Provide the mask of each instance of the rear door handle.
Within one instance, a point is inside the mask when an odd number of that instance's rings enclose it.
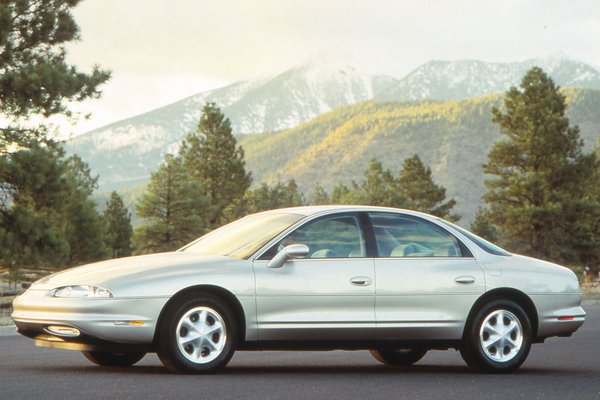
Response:
[[[471,284],[475,282],[475,278],[472,276],[465,275],[463,276],[459,276],[455,278],[455,282],[459,284]]]
[[[351,284],[357,286],[367,286],[371,285],[372,281],[371,278],[363,276],[358,276],[360,277],[355,277],[350,279]]]

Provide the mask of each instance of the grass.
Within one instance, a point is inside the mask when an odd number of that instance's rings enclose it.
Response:
[[[600,300],[600,285],[599,281],[594,283],[585,283],[581,284],[583,295],[584,300]]]
[[[12,307],[10,306],[7,307],[6,305],[11,304],[13,299],[14,299],[14,295],[9,297],[0,297],[0,326],[8,325],[12,325],[12,320],[10,316],[12,312]]]
[[[0,291],[0,326],[8,325],[12,325],[12,320],[9,315],[12,313],[12,309],[11,304],[15,297],[14,295],[8,296],[2,296],[2,294]]]

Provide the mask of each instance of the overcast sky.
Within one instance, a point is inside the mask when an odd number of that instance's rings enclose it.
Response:
[[[421,64],[432,59],[450,60],[475,59],[486,61],[516,61],[563,52],[568,56],[588,63],[596,67],[600,66],[600,0],[460,0],[289,0],[84,0],[73,12],[80,27],[82,41],[68,47],[68,60],[86,70],[96,63],[113,71],[113,78],[104,88],[102,99],[83,104],[80,108],[93,114],[92,119],[73,128],[79,133],[171,103],[187,96],[237,81],[274,73],[301,62],[317,52],[335,50],[352,54],[370,69],[400,78]]]

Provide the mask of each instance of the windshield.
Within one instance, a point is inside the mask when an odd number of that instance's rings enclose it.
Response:
[[[498,246],[493,244],[487,240],[483,239],[459,226],[448,222],[449,221],[441,220],[440,221],[452,227],[460,232],[478,246],[487,252],[491,254],[503,256],[510,256],[511,254]]]
[[[207,254],[219,255],[242,259],[247,258],[259,249],[277,235],[296,222],[305,217],[303,215],[283,213],[261,213],[251,215],[226,225],[205,235],[181,249],[179,251]]]

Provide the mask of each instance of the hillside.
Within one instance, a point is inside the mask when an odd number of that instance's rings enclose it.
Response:
[[[380,73],[363,71],[350,61],[326,54],[271,77],[241,82],[192,96],[172,104],[98,129],[74,138],[67,143],[67,151],[80,155],[100,177],[99,183],[101,191],[126,188],[147,181],[151,171],[157,170],[166,152],[175,152],[184,135],[196,127],[203,102],[214,101],[231,121],[234,133],[239,135],[283,130],[295,127],[320,115],[338,108],[370,100],[411,101],[428,99],[433,100],[460,99],[503,92],[510,86],[517,84],[527,69],[533,65],[538,65],[547,70],[559,85],[584,87],[595,89],[600,88],[600,73],[589,65],[560,56],[509,63],[488,63],[480,61],[430,61],[400,80]],[[299,143],[310,143],[310,136]]]
[[[192,96],[172,104],[95,130],[67,141],[67,151],[80,155],[100,177],[99,183],[102,191],[126,187],[146,181],[150,173],[159,166],[165,153],[174,152],[185,135],[196,128],[204,102],[215,102],[232,122],[232,128],[236,134],[249,134],[257,132],[276,131],[291,128],[316,116],[342,106],[357,103],[371,99],[384,89],[395,85],[396,79],[383,75],[367,73],[345,63],[339,63],[326,57],[294,67],[273,77],[236,83],[228,86]]]
[[[240,137],[240,141],[246,152],[247,168],[253,173],[254,182],[283,180],[294,178],[305,193],[309,193],[317,182],[330,190],[334,184],[359,179],[371,158],[376,157],[382,161],[384,166],[397,173],[404,159],[416,153],[431,167],[435,181],[447,187],[447,195],[458,200],[456,209],[463,217],[463,224],[471,222],[484,190],[484,176],[481,168],[494,141],[501,138],[496,125],[491,122],[491,108],[502,104],[502,96],[497,94],[474,99],[437,102],[432,101],[410,102],[367,102],[332,111],[290,130]],[[565,93],[569,104],[568,113],[572,123],[581,126],[581,136],[589,150],[600,135],[600,91],[587,89],[566,89]]]

